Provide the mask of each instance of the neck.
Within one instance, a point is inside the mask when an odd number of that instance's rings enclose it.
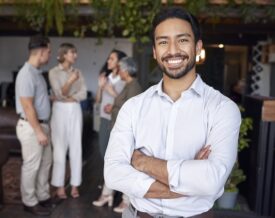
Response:
[[[118,71],[116,67],[115,69],[112,70],[112,76],[114,77],[118,75]]]
[[[69,70],[71,66],[72,65],[67,62],[64,62],[62,63],[61,64],[64,70]]]
[[[130,75],[129,77],[127,77],[125,81],[127,83],[131,83],[129,82],[133,81],[133,79]]]
[[[34,67],[38,69],[40,66],[38,58],[35,56],[30,56],[28,60],[28,63]]]
[[[181,78],[177,79],[172,79],[167,76],[164,73],[163,78],[163,90],[174,102],[178,100],[181,96],[181,93],[186,90],[191,86],[193,82],[196,78],[196,75],[195,68],[194,68]]]

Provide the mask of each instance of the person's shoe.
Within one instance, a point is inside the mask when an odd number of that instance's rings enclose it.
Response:
[[[65,188],[63,187],[58,187],[56,193],[56,194],[59,199],[63,199],[63,200],[68,198],[66,192],[65,193]]]
[[[56,203],[52,200],[54,199],[49,198],[45,200],[39,202],[39,205],[46,208],[55,208],[56,207]]]
[[[28,206],[24,205],[24,210],[33,214],[37,216],[49,216],[51,214],[51,210],[47,208],[43,207],[38,204],[34,206]]]
[[[78,198],[80,195],[77,187],[72,187],[71,194],[72,198]]]
[[[109,205],[107,206],[112,207],[113,203],[113,196],[111,195],[101,195],[98,200],[92,202],[93,205],[99,207],[101,207],[104,206],[107,202],[108,204]]]
[[[116,207],[112,210],[117,213],[122,213],[128,206],[129,205],[122,200],[120,204],[118,204],[120,205]]]

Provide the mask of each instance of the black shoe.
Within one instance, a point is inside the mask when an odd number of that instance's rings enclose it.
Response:
[[[49,216],[51,214],[51,210],[48,209],[40,206],[38,203],[37,205],[33,206],[28,206],[24,205],[24,210],[38,216]]]
[[[46,208],[55,208],[56,206],[55,202],[52,202],[54,201],[50,198],[47,199],[43,201],[41,201],[40,200],[39,205]]]

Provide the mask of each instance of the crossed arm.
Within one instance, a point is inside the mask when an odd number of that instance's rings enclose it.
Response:
[[[134,146],[137,143],[141,143],[133,138],[133,133],[137,130],[133,128],[133,123],[137,117],[131,118],[133,109],[138,108],[133,100],[125,103],[120,111],[115,125],[112,131],[105,157],[104,174],[106,185],[111,188],[126,193],[130,196],[138,198],[173,198],[183,196],[194,196],[198,195],[203,196],[216,196],[220,193],[236,159],[237,149],[237,144],[240,121],[241,121],[239,111],[237,107],[230,103],[226,104],[215,114],[215,118],[211,124],[212,128],[207,137],[206,143],[211,145],[212,152],[207,146],[200,152],[191,159],[183,159],[165,160],[147,156],[134,148],[140,148],[147,152],[147,147]],[[224,120],[224,114],[228,114]],[[148,154],[153,153],[148,150]],[[210,151],[212,156],[208,156]],[[205,153],[202,151],[210,150]]]
[[[165,198],[167,199],[172,198],[176,198],[185,196],[171,191],[169,187],[168,175],[167,166],[167,162],[168,161],[145,155],[141,151],[137,150],[136,149],[133,153],[131,161],[131,165],[137,170],[146,174],[156,179],[156,180],[150,187],[148,191],[145,195],[144,197],[147,198],[161,198],[161,199]],[[195,158],[196,160],[200,160],[207,159],[211,151],[209,145],[204,147],[198,152],[198,153]]]

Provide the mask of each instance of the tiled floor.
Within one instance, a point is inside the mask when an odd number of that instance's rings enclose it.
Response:
[[[114,213],[111,208],[106,207],[99,208],[92,206],[92,201],[96,199],[99,196],[100,192],[98,185],[102,183],[102,170],[103,162],[99,155],[97,144],[97,135],[93,133],[92,141],[86,145],[91,147],[85,149],[87,159],[84,163],[83,174],[83,182],[80,190],[81,194],[80,198],[76,199],[70,198],[64,201],[55,208],[52,213],[51,218],[117,218],[121,217],[121,215]],[[6,205],[0,212],[0,218],[29,218],[36,217],[28,213],[24,212],[21,204],[17,205]],[[214,210],[215,218],[260,218],[251,212],[247,212],[219,210]],[[115,206],[119,203],[121,195],[117,194],[115,200]]]

